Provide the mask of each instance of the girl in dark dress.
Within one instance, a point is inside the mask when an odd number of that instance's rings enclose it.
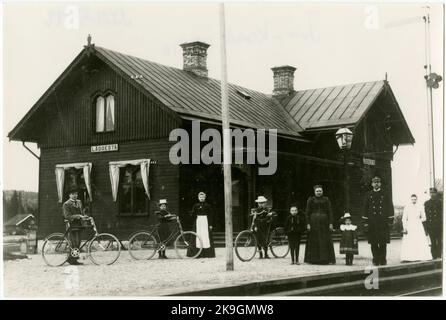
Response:
[[[346,265],[353,265],[353,259],[355,254],[358,254],[358,240],[356,230],[358,226],[351,224],[351,216],[349,213],[345,213],[341,219],[343,220],[343,224],[341,224],[340,228],[342,235],[340,245],[340,254],[346,254]]]
[[[194,226],[194,230],[198,235],[202,242],[202,250],[199,257],[208,258],[215,258],[215,251],[214,247],[212,234],[213,224],[213,218],[214,212],[212,206],[206,202],[206,195],[204,192],[200,192],[198,195],[199,202],[194,205],[191,212],[192,215],[195,220]],[[196,246],[199,247],[200,245],[199,241],[196,241]]]
[[[323,190],[321,185],[316,185],[314,188],[315,196],[309,197],[307,201],[306,214],[307,227],[308,233],[305,251],[305,257],[304,262],[312,264],[333,264],[336,262],[334,248],[331,233],[333,230],[333,218],[331,202],[328,197],[323,196]]]

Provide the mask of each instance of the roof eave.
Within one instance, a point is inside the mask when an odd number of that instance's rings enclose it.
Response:
[[[10,140],[17,141],[23,141],[36,143],[36,140],[28,139],[21,138],[18,134],[23,127],[29,119],[33,116],[40,106],[48,97],[51,94],[55,87],[59,85],[77,65],[85,54],[86,50],[85,47],[75,58],[70,64],[62,73],[50,86],[45,92],[19,122],[8,134],[7,136]]]
[[[205,120],[206,123],[221,125],[221,119],[220,117],[208,114],[204,114],[198,113],[188,112],[184,110],[176,110],[182,119],[189,120]],[[281,137],[295,140],[308,143],[310,143],[314,141],[312,141],[303,137],[300,133],[296,132],[287,131],[282,129],[277,129],[277,135]],[[245,128],[250,128],[255,130],[258,129],[255,124],[245,122],[231,119],[229,124],[234,127]],[[267,127],[262,129],[268,129]]]

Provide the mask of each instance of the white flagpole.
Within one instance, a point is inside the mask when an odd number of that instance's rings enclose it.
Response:
[[[433,123],[433,117],[432,94],[432,88],[428,86],[427,81],[426,83],[426,97],[427,101],[428,131],[429,140],[428,144],[429,150],[429,179],[430,187],[435,187],[435,169],[434,146]],[[426,81],[428,77],[431,72],[430,49],[430,18],[429,11],[430,7],[426,6],[426,13],[423,18],[425,25],[425,67],[425,77]]]
[[[233,235],[232,212],[232,186],[231,167],[232,157],[230,136],[229,127],[229,113],[227,75],[226,52],[225,18],[225,10],[224,3],[220,3],[219,11],[220,15],[220,37],[221,59],[221,97],[222,119],[223,143],[223,157],[224,179],[225,219],[225,236],[226,258],[226,271],[234,271],[233,250]]]

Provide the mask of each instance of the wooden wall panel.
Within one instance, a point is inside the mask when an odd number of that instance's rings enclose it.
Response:
[[[39,144],[42,148],[48,148],[85,145],[90,144],[104,144],[132,140],[155,139],[168,136],[171,130],[181,125],[178,117],[159,102],[148,97],[133,86],[130,79],[124,78],[105,65],[99,64],[98,71],[91,76],[80,79],[77,86],[67,84],[54,91],[44,106],[45,113],[41,123],[45,122]],[[113,92],[115,96],[115,132],[96,133],[94,121],[95,108],[94,107],[96,94]]]
[[[95,219],[101,232],[110,232],[115,233],[121,238],[126,238],[132,232],[144,226],[156,223],[154,213],[158,206],[158,199],[163,198],[168,199],[169,209],[174,213],[178,212],[179,186],[179,173],[178,166],[172,165],[168,158],[169,150],[171,145],[166,138],[148,141],[123,143],[119,144],[119,152],[90,153],[90,146],[63,148],[42,149],[41,156],[39,201],[40,207],[38,235],[40,239],[49,233],[64,230],[61,206],[58,202],[54,168],[56,164],[80,162],[92,162],[92,186],[93,192],[92,215]],[[146,158],[154,159],[157,163],[151,165],[150,170],[151,197],[149,213],[148,217],[123,217],[118,215],[118,207],[112,198],[108,164],[111,161],[128,160]]]

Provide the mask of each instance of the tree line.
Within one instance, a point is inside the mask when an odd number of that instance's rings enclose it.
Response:
[[[36,192],[32,192],[13,190],[4,190],[3,193],[3,220],[4,222],[19,214],[31,214],[36,215],[38,207],[38,198]]]

